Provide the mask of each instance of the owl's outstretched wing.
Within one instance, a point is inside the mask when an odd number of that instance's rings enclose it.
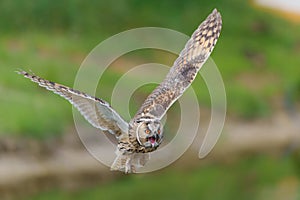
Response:
[[[135,116],[133,120],[141,118],[148,118],[146,117],[161,119],[169,108],[183,93],[191,84],[195,78],[198,72],[201,67],[209,57],[215,45],[220,34],[221,29],[222,25],[222,20],[220,14],[215,8],[212,13],[208,16],[204,22],[200,24],[200,25],[192,35],[181,52],[179,56],[175,61],[172,67],[163,82],[148,96]]]
[[[73,89],[66,86],[49,81],[35,75],[30,74],[24,71],[18,71],[18,73],[24,75],[24,77],[28,78],[37,83],[41,86],[61,96],[66,99],[77,108],[79,112],[83,115],[86,120],[95,127],[100,129],[104,131],[108,131],[118,137],[123,133],[127,134],[128,130],[128,123],[124,121],[116,111],[112,109],[110,105],[106,102],[96,97],[90,96],[84,93]]]

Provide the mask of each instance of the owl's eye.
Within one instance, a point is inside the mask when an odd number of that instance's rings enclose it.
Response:
[[[159,134],[162,132],[159,130],[156,132]]]
[[[148,130],[147,128],[145,131],[146,134],[149,134],[150,132],[149,128]]]

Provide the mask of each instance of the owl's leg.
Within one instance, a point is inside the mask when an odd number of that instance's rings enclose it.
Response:
[[[138,168],[144,167],[147,162],[148,162],[150,158],[150,154],[148,153],[135,153],[133,156],[131,164]]]
[[[133,156],[131,153],[130,155],[126,155],[129,156],[126,161],[125,168],[125,173],[135,173],[136,172],[135,167],[136,166],[132,165],[132,156]]]
[[[130,167],[130,169],[132,173],[136,173],[136,169],[135,165],[131,164]]]
[[[115,170],[124,171],[126,173],[130,173],[135,172],[135,169],[132,168],[131,165],[132,154],[125,153],[125,152],[118,151],[116,152],[117,156],[113,163],[111,167],[111,170]]]

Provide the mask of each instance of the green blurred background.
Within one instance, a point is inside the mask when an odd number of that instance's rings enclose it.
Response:
[[[118,0],[106,1],[52,0],[27,1],[19,0],[1,0],[0,5],[0,132],[0,162],[3,157],[14,156],[24,158],[23,146],[32,148],[32,143],[40,149],[49,149],[50,153],[42,150],[37,151],[43,159],[47,159],[52,150],[65,143],[65,135],[71,132],[71,137],[77,137],[74,128],[71,107],[68,103],[49,92],[34,85],[14,72],[19,68],[30,70],[43,77],[59,83],[71,86],[82,61],[95,46],[110,36],[129,29],[139,27],[162,27],[172,29],[190,35],[204,18],[216,7],[223,17],[223,27],[221,35],[212,56],[224,79],[228,101],[227,123],[235,125],[249,125],[247,131],[264,126],[264,132],[269,132],[272,138],[273,123],[286,124],[280,132],[283,138],[293,130],[290,125],[299,118],[300,82],[300,15],[283,13],[279,11],[261,7],[250,1],[226,0],[209,0],[163,1],[159,0],[145,1],[132,0],[126,1]],[[299,141],[285,139],[279,146],[256,150],[255,144],[245,152],[233,152],[210,157],[206,160],[200,160],[194,155],[182,162],[177,162],[158,172],[142,175],[122,175],[118,173],[110,173],[108,167],[98,173],[108,173],[110,178],[101,177],[101,181],[97,181],[97,176],[85,174],[90,183],[70,189],[57,183],[64,180],[57,179],[51,180],[44,189],[39,188],[39,180],[34,180],[33,192],[21,190],[23,184],[30,184],[32,177],[15,185],[0,185],[0,194],[5,194],[2,198],[50,199],[197,199],[300,199],[300,158]],[[102,81],[97,95],[109,101],[114,82],[125,72],[120,69],[122,64],[130,66],[150,62],[156,62],[171,65],[176,57],[156,51],[146,50],[139,52],[134,52],[121,58],[119,62],[115,62]],[[198,98],[204,108],[209,108],[210,102],[202,79],[198,78],[193,85],[198,89]],[[140,90],[133,105],[139,105],[153,87],[146,87]],[[221,142],[217,149],[227,148]],[[133,114],[139,106],[131,106]],[[35,161],[40,159],[38,155],[33,154]],[[26,157],[30,157],[32,150],[28,150]],[[251,135],[259,140],[260,135]],[[70,182],[77,180],[69,176]],[[3,165],[1,169],[3,175],[5,170]]]

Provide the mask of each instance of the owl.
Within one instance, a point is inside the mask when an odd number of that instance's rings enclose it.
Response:
[[[162,81],[146,99],[129,124],[105,101],[99,98],[91,96],[82,92],[23,71],[18,71],[18,73],[47,89],[50,90],[68,100],[83,116],[94,127],[111,134],[115,136],[118,142],[115,159],[111,166],[111,170],[119,170],[128,173],[134,173],[140,167],[144,166],[149,159],[149,152],[155,151],[159,147],[163,140],[163,127],[161,120],[170,107],[184,92],[192,83],[201,67],[209,57],[216,43],[221,31],[222,22],[220,13],[215,9],[199,26],[192,35],[181,52],[163,81]]]

